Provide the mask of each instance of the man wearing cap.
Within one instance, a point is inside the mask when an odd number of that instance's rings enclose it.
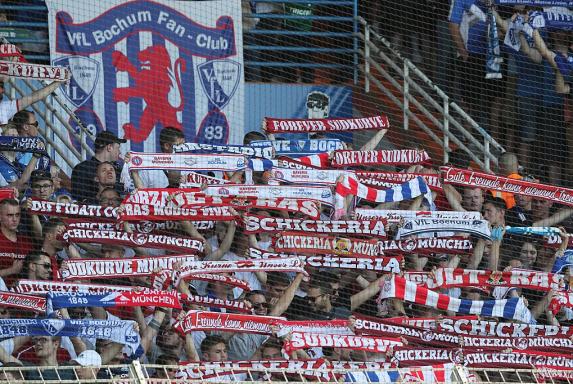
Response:
[[[86,350],[81,353],[74,359],[70,361],[71,365],[82,367],[80,368],[75,368],[74,370],[76,374],[78,380],[95,380],[102,364],[102,360],[100,355],[96,351],[92,350]]]
[[[95,199],[98,192],[98,188],[95,182],[96,172],[98,164],[102,162],[115,162],[119,159],[120,153],[120,144],[128,142],[127,140],[119,138],[109,131],[102,131],[96,136],[95,145],[95,154],[91,159],[83,161],[74,167],[71,178],[72,184],[72,194],[79,202],[83,202],[87,200]]]

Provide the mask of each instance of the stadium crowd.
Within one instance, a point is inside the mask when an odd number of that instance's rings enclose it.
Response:
[[[94,156],[76,165],[69,178],[49,159],[39,135],[36,115],[25,108],[54,90],[58,83],[19,100],[0,102],[0,196],[0,361],[6,369],[30,365],[38,370],[1,371],[0,380],[108,379],[128,375],[126,368],[100,369],[102,365],[128,364],[134,361],[159,365],[180,365],[180,369],[158,369],[147,372],[157,379],[231,380],[247,376],[233,372],[232,360],[256,371],[256,361],[276,362],[279,368],[291,361],[312,361],[314,367],[335,366],[379,373],[380,377],[391,367],[440,366],[455,363],[476,367],[571,369],[573,305],[573,254],[568,249],[573,223],[573,190],[558,187],[564,175],[566,137],[552,135],[544,153],[550,170],[541,181],[531,174],[534,134],[564,134],[563,96],[571,93],[571,31],[545,33],[545,26],[531,10],[521,8],[509,18],[494,12],[500,29],[517,31],[520,46],[518,78],[526,85],[542,82],[546,73],[554,97],[560,98],[561,107],[547,107],[535,125],[529,119],[538,96],[518,94],[523,141],[517,152],[501,153],[495,175],[478,170],[462,150],[453,151],[448,164],[439,164],[420,149],[376,150],[390,126],[384,115],[352,119],[329,119],[316,113],[307,121],[267,118],[264,132],[247,132],[241,145],[190,144],[181,130],[167,126],[159,131],[160,154],[125,152],[127,141],[106,130],[96,135]],[[460,25],[482,2],[453,0],[450,18],[452,36],[473,87],[464,91],[466,104],[478,107],[485,91],[494,105],[495,93],[482,78],[486,55],[462,37]],[[371,138],[358,149],[329,135],[341,128]],[[308,135],[303,139],[290,141],[278,135],[292,133]],[[308,108],[324,108],[317,99]],[[315,373],[307,373],[306,379],[319,380]],[[346,375],[346,381],[362,377]],[[58,366],[76,366],[73,371]]]

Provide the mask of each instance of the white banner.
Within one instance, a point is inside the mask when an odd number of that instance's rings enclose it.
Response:
[[[70,68],[73,77],[70,83],[58,91],[93,134],[104,129],[130,140],[129,149],[138,152],[159,152],[158,139],[160,128],[169,126],[181,129],[190,141],[214,144],[241,143],[243,136],[243,113],[244,93],[241,4],[239,0],[224,0],[203,2],[159,0],[155,1],[137,0],[128,2],[121,0],[54,0],[48,2],[51,64]],[[70,122],[77,131],[77,124]],[[73,142],[80,149],[74,137]]]

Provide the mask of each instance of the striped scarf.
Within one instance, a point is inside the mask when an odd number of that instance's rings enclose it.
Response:
[[[379,203],[396,202],[413,199],[419,196],[423,195],[427,201],[432,211],[435,210],[435,207],[430,189],[422,177],[417,177],[402,184],[392,188],[384,190],[369,187],[361,183],[353,176],[345,176],[341,182],[337,184],[335,192],[335,219],[344,215],[344,198],[349,195],[353,195],[366,200]]]
[[[433,308],[465,314],[472,314],[489,317],[499,317],[517,320],[526,323],[534,323],[535,320],[521,297],[502,300],[471,300],[454,298],[447,295],[438,293],[418,285],[399,276],[393,275],[392,278],[383,282],[378,300],[380,301],[389,298],[396,298],[401,300],[418,304]]]

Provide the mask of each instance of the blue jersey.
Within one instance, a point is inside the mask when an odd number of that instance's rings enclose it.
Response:
[[[470,9],[474,6],[478,8],[485,14],[486,12],[478,0],[452,0],[448,19],[451,23],[458,24],[468,53],[475,55],[485,55],[487,48],[487,26],[486,22],[480,20]]]
[[[0,154],[0,186],[6,186],[20,178],[22,174],[22,169],[16,166],[10,162],[7,158]]]
[[[554,59],[560,72],[563,76],[566,83],[571,83],[573,76],[573,55],[570,51],[567,56],[557,53]]]

